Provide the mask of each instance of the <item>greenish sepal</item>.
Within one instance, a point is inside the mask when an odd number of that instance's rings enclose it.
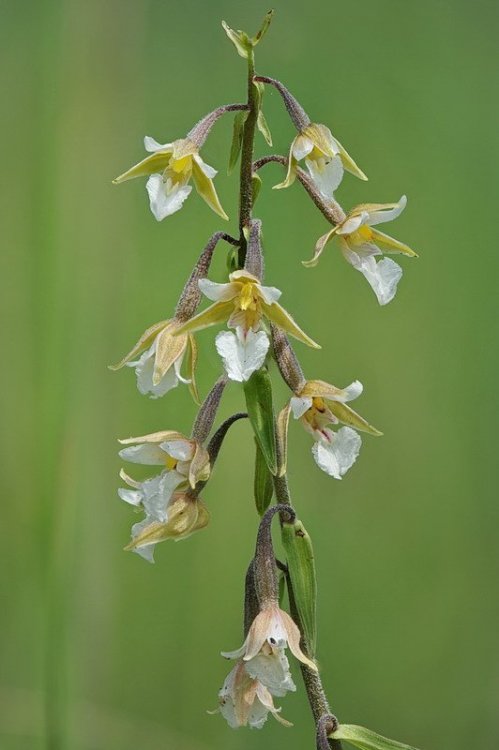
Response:
[[[364,727],[354,725],[340,724],[336,730],[332,733],[331,737],[338,740],[343,740],[353,745],[361,750],[418,750],[412,746],[389,739],[378,734]]]
[[[271,133],[264,115],[262,110],[260,109],[257,120],[257,125],[258,129],[262,134],[267,144],[271,147],[273,144]]]
[[[317,635],[316,610],[317,586],[313,550],[310,537],[301,522],[297,519],[293,524],[283,523],[281,531],[283,544],[286,554],[288,569],[294,598],[308,650],[308,656],[313,659],[315,655]]]
[[[234,45],[239,55],[244,58],[248,59],[253,50],[254,42],[244,31],[231,29],[225,21],[222,21],[222,25],[228,37]]]
[[[258,514],[262,517],[269,506],[273,495],[273,483],[272,476],[269,471],[266,461],[263,455],[258,442],[255,437],[256,454],[255,459],[254,486],[254,492],[255,502]]]
[[[253,205],[254,205],[259,195],[262,184],[262,180],[258,174],[254,173],[252,176],[252,201]]]
[[[264,367],[253,373],[249,380],[244,383],[244,389],[248,414],[255,436],[270,472],[275,475],[277,471],[277,457],[274,416],[271,381],[268,370]]]
[[[242,144],[244,126],[247,116],[247,112],[241,111],[236,114],[233,125],[233,132],[227,174],[230,175],[237,163],[239,156]]]
[[[261,40],[267,32],[273,17],[274,10],[269,10],[266,14],[263,20],[262,25],[256,35],[251,39],[253,46],[256,46]]]

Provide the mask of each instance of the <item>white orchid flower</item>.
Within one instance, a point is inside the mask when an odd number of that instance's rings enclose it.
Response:
[[[156,323],[145,331],[131,350],[118,364],[110,366],[110,370],[117,370],[125,366],[135,368],[138,391],[145,395],[149,394],[151,398],[159,398],[177,386],[179,382],[188,384],[193,398],[198,402],[198,396],[195,380],[195,368],[197,357],[197,347],[193,336],[189,334],[177,336],[173,334],[180,325],[179,321],[172,319]],[[189,377],[184,378],[181,373],[181,368],[186,355],[188,363]],[[140,354],[138,360],[133,359]]]
[[[189,183],[192,177],[197,191],[210,207],[226,221],[228,218],[221,205],[213,184],[213,179],[217,173],[215,169],[205,163],[198,153],[198,145],[188,138],[180,139],[170,143],[161,144],[147,135],[144,139],[144,147],[151,155],[147,157],[114,180],[115,185],[140,176],[148,176],[146,187],[149,197],[151,210],[156,219],[160,221],[179,210],[193,188]]]
[[[315,348],[321,347],[306,335],[289,314],[277,301],[282,294],[278,289],[261,285],[257,277],[245,270],[239,270],[229,274],[229,283],[216,283],[205,278],[199,280],[199,286],[204,295],[215,303],[189,320],[177,330],[177,334],[191,333],[227,320],[228,326],[236,329],[236,334],[223,334],[217,338],[217,348],[223,359],[229,378],[240,381],[247,380],[253,372],[262,365],[269,346],[267,332],[260,330],[264,320],[271,321],[304,343]]]
[[[273,695],[282,696],[288,691],[296,690],[289,671],[289,665],[285,652],[288,646],[295,657],[310,668],[316,670],[316,665],[302,651],[300,647],[300,631],[289,615],[278,607],[273,601],[264,606],[251,625],[244,643],[240,649],[232,652],[222,652],[223,656],[230,659],[242,659],[250,676],[260,681]]]
[[[402,213],[407,203],[407,196],[402,196],[398,203],[386,204],[361,204],[350,211],[343,221],[334,227],[317,241],[313,258],[303,263],[307,267],[315,266],[326,244],[335,237],[339,238],[342,251],[346,260],[364,275],[376,295],[381,306],[389,303],[395,295],[398,283],[402,275],[402,268],[388,257],[377,261],[375,257],[387,253],[400,253],[410,257],[417,257],[417,253],[408,246],[372,227],[380,223],[394,220]]]
[[[286,178],[283,182],[275,186],[276,189],[285,188],[294,182],[297,167],[300,161],[304,160],[309,173],[320,192],[327,198],[332,198],[334,192],[341,182],[345,169],[363,180],[367,180],[366,176],[353,160],[327,127],[321,124],[310,123],[300,131],[291,144],[288,160],[288,166]]]
[[[252,728],[261,729],[266,722],[269,713],[273,715],[277,721],[286,726],[292,725],[280,716],[280,709],[275,709],[271,692],[257,679],[250,676],[243,661],[239,661],[227,676],[219,693],[219,708],[214,713],[221,713],[231,728],[237,728],[248,725]]]

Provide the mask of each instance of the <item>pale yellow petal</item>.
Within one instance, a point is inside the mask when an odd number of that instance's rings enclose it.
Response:
[[[362,170],[358,166],[352,158],[340,143],[335,139],[339,149],[340,155],[341,160],[345,169],[355,176],[362,180],[366,181],[369,179]]]
[[[294,139],[290,148],[287,165],[287,173],[284,181],[274,186],[273,185],[273,189],[281,189],[289,187],[295,180],[296,176],[296,171],[297,162],[293,155]]]
[[[381,246],[384,252],[388,252],[401,253],[410,257],[418,257],[418,254],[405,244],[378,230],[371,228],[373,239],[376,244]]]
[[[339,226],[335,226],[327,233],[319,238],[316,243],[313,256],[310,260],[301,262],[306,267],[312,267],[316,266],[323,251],[327,243],[331,241],[334,237]]]
[[[232,300],[224,302],[217,302],[210,306],[208,308],[192,318],[175,331],[174,335],[178,335],[189,332],[194,332],[222,322],[228,320],[234,308],[234,302]]]
[[[330,410],[337,419],[344,424],[361,431],[366,432],[374,436],[380,436],[384,434],[371,425],[355,411],[345,404],[337,401],[328,401],[328,406]]]
[[[121,439],[117,441],[124,445],[146,443],[160,443],[169,440],[189,440],[184,435],[176,431],[162,431],[158,432],[136,437],[132,437],[125,439]]]
[[[208,452],[198,443],[196,443],[194,455],[189,466],[189,482],[192,488],[194,488],[197,482],[208,479],[210,471],[210,461]]]
[[[308,380],[299,394],[300,397],[316,397],[336,400],[339,396],[341,398],[346,395],[346,391],[321,380]]]
[[[145,331],[137,342],[127,355],[116,365],[110,365],[108,369],[115,371],[123,367],[126,363],[130,361],[143,350],[151,344],[157,333],[171,324],[172,320],[167,320],[156,323]]]
[[[279,612],[282,622],[287,634],[288,645],[291,651],[296,658],[310,669],[314,671],[318,671],[317,665],[302,652],[300,645],[301,635],[297,626],[289,615],[284,610],[279,610]]]
[[[245,643],[245,653],[243,659],[247,661],[253,658],[259,653],[267,638],[271,621],[273,617],[273,608],[267,608],[260,611],[253,621],[248,633]]]
[[[317,149],[326,156],[331,158],[336,155],[335,144],[330,129],[321,124],[311,123],[302,131],[302,134],[309,138]]]
[[[212,209],[216,213],[222,218],[226,220],[229,218],[223,209],[221,205],[212,180],[208,177],[206,175],[196,161],[194,159],[192,164],[193,170],[193,178],[196,189],[199,194]]]
[[[161,332],[158,336],[157,340],[155,361],[152,381],[154,385],[158,385],[165,374],[175,362],[185,351],[187,344],[187,335],[179,336],[172,335],[171,327]]]
[[[171,151],[158,151],[148,156],[137,164],[113,180],[113,184],[118,184],[131,179],[142,176],[148,176],[155,173],[162,173],[168,165],[171,157]]]
[[[262,301],[261,304],[264,313],[270,321],[274,323],[291,335],[307,345],[317,349],[321,349],[321,346],[311,339],[296,323],[286,310],[277,303],[270,305]]]

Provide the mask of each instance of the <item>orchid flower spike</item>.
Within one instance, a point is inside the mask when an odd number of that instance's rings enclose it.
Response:
[[[269,713],[273,715],[275,719],[285,726],[293,726],[280,716],[281,709],[275,709],[271,692],[257,679],[250,676],[243,661],[238,661],[227,677],[219,693],[219,708],[215,711],[209,713],[221,713],[231,728],[237,728],[248,725],[252,728],[261,729],[266,722]]]
[[[318,466],[329,475],[340,480],[357,459],[361,445],[361,439],[356,430],[366,432],[377,437],[383,434],[347,405],[347,402],[355,399],[362,393],[363,387],[359,381],[355,381],[342,390],[321,380],[309,380],[290,400],[278,420],[279,439],[285,444],[290,411],[315,440],[311,451]],[[346,425],[335,432],[327,426],[339,423]]]
[[[248,379],[252,373],[261,367],[265,359],[269,346],[269,340],[266,331],[261,329],[264,319],[274,323],[302,342],[314,348],[321,347],[304,333],[285,309],[277,303],[282,293],[276,288],[263,286],[257,277],[245,270],[239,270],[229,274],[229,283],[222,284],[213,282],[206,278],[199,281],[199,286],[204,295],[215,303],[185,323],[177,331],[177,335],[194,332],[227,320],[229,327],[237,329],[235,335],[229,332],[222,332],[217,335],[216,342],[217,349],[222,358],[229,378],[240,382]]]
[[[342,252],[346,260],[364,275],[376,295],[381,306],[389,303],[395,295],[398,283],[402,275],[402,270],[399,265],[389,258],[384,258],[376,263],[375,257],[387,253],[400,253],[410,257],[418,257],[416,252],[401,242],[372,227],[378,224],[390,221],[398,217],[406,207],[407,197],[403,195],[397,203],[387,204],[360,204],[349,212],[343,221],[339,223],[317,241],[313,258],[302,263],[308,268],[316,265],[327,243],[336,237],[339,238]]]
[[[198,498],[195,489],[196,485],[207,480],[210,473],[209,454],[198,442],[174,431],[164,431],[119,441],[126,446],[119,454],[122,459],[134,463],[164,467],[160,474],[141,482],[134,480],[123,471],[119,474],[129,488],[119,488],[118,494],[124,501],[145,511],[145,519],[132,527],[132,542],[125,548],[135,551],[149,561],[153,562],[154,545],[162,540],[184,538],[208,523],[209,515],[204,503]]]
[[[151,210],[156,219],[160,221],[179,210],[193,188],[189,184],[192,176],[197,192],[222,219],[229,220],[221,205],[212,180],[218,172],[205,163],[199,154],[199,146],[194,140],[188,137],[169,143],[161,144],[147,135],[144,139],[145,149],[151,154],[114,180],[115,185],[136,177],[148,176],[146,187],[149,197]]]
[[[195,401],[199,401],[195,380],[195,368],[197,357],[197,348],[194,338],[191,334],[175,335],[182,322],[174,318],[156,323],[145,331],[129,353],[118,364],[110,366],[110,370],[118,370],[124,366],[135,368],[137,379],[137,385],[139,392],[145,395],[149,394],[151,398],[158,398],[177,386],[179,382],[187,384]],[[181,369],[186,353],[188,361],[189,378],[182,377]]]

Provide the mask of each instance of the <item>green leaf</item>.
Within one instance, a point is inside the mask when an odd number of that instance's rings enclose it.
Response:
[[[230,175],[237,163],[239,156],[242,144],[244,126],[247,116],[247,112],[241,111],[236,114],[233,125],[233,133],[228,166],[227,174]]]
[[[274,12],[274,10],[269,10],[266,14],[263,20],[262,25],[260,29],[257,33],[252,39],[253,46],[255,46],[259,43],[266,33],[271,23]]]
[[[316,602],[317,590],[314,558],[311,540],[301,521],[297,519],[293,524],[283,523],[281,530],[283,544],[286,554],[289,573],[294,598],[308,649],[308,656],[313,659],[315,654],[317,634],[316,615]]]
[[[252,374],[249,380],[244,383],[244,388],[248,414],[255,436],[270,472],[275,475],[277,468],[277,456],[274,417],[271,382],[268,370],[264,367]]]
[[[231,29],[225,21],[222,21],[222,25],[226,34],[236,48],[237,51],[240,56],[247,59],[250,52],[252,53],[254,42],[244,31]]]
[[[266,462],[259,445],[255,438],[256,449],[254,483],[254,494],[257,511],[261,517],[264,514],[271,502],[273,494],[273,481]]]
[[[262,185],[262,181],[258,174],[254,173],[252,176],[252,201],[253,205],[254,205],[258,197]]]
[[[348,742],[361,750],[418,750],[412,746],[395,741],[382,736],[364,727],[353,725],[340,724],[338,728],[331,735],[334,739],[343,740]]]
[[[270,147],[273,145],[272,138],[268,125],[262,110],[260,109],[258,114],[257,123],[258,130],[261,132],[265,140]]]

